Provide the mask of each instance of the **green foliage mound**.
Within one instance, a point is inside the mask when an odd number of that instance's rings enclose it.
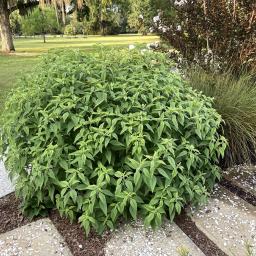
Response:
[[[220,175],[216,164],[219,158],[224,152],[226,145],[225,139],[217,134],[221,119],[219,114],[212,108],[210,99],[196,92],[183,81],[179,75],[170,72],[170,64],[163,54],[135,51],[112,51],[102,50],[95,54],[87,54],[77,51],[65,51],[48,54],[34,73],[20,81],[20,86],[7,101],[1,134],[3,154],[6,158],[6,163],[12,177],[16,179],[16,191],[22,202],[22,210],[31,216],[46,213],[48,208],[57,207],[61,214],[68,216],[72,220],[78,219],[88,235],[91,226],[100,233],[107,227],[112,228],[120,216],[136,219],[138,215],[142,216],[146,225],[160,226],[164,215],[172,220],[186,203],[199,203],[206,198],[215,181]]]

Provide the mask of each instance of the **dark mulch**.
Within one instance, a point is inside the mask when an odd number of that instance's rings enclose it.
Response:
[[[0,233],[4,233],[6,232],[14,229],[27,224],[31,222],[28,218],[24,217],[19,210],[19,205],[20,203],[18,199],[16,199],[15,195],[16,194],[12,193],[2,198],[0,198]]]
[[[224,186],[226,188],[231,191],[231,192],[235,194],[249,203],[254,206],[256,206],[256,197],[252,194],[237,186],[236,186],[228,180],[224,178],[224,179],[221,180],[220,185]]]
[[[110,232],[105,232],[104,236],[99,236],[92,231],[86,240],[83,230],[79,224],[75,223],[71,224],[66,218],[62,218],[56,210],[50,212],[49,216],[52,221],[59,232],[64,238],[67,244],[74,256],[99,256],[104,255],[103,249],[107,240],[110,238]],[[14,229],[32,222],[32,221],[22,215],[19,208],[20,201],[15,197],[14,193],[12,193],[0,199],[0,233],[4,233]],[[40,218],[38,218],[33,220],[34,221]]]
[[[83,231],[79,224],[75,223],[71,224],[69,220],[65,218],[60,217],[59,213],[55,210],[50,213],[50,218],[59,232],[65,239],[68,245],[74,256],[100,256],[105,254],[103,250],[106,243],[110,237],[110,233],[106,232],[101,236],[97,235],[95,232],[91,232],[87,240]]]
[[[175,218],[175,222],[186,235],[198,246],[205,255],[210,256],[227,256],[227,254],[222,251],[222,250],[218,248],[218,246],[207,237],[202,231],[198,229],[196,225],[188,215],[187,215],[184,210],[180,215]]]

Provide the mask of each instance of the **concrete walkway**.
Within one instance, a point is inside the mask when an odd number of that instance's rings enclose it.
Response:
[[[193,210],[190,212],[192,215],[192,219],[196,224],[197,227],[202,231],[223,251],[228,255],[233,256],[249,256],[247,252],[249,247],[253,252],[252,256],[256,255],[256,208],[222,187],[217,185],[213,194],[213,196],[205,206],[200,209]]]
[[[245,166],[239,166],[235,168],[231,168],[224,171],[224,177],[237,187],[241,188],[247,192],[248,192],[255,196],[256,198],[256,167],[254,166],[249,166],[251,167]]]
[[[112,238],[106,245],[105,252],[106,256],[178,256],[182,255],[199,256],[205,256],[200,250],[180,229],[175,223],[169,223],[167,220],[164,224],[163,227],[159,229],[154,231],[150,228],[146,229],[141,221],[131,224],[133,225],[126,225],[120,229],[116,231]]]
[[[207,205],[204,206],[199,209],[190,209],[189,213],[198,228],[223,251],[229,256],[249,256],[249,249],[256,256],[256,208],[230,192],[224,188],[217,185],[215,190]],[[140,222],[133,223],[123,226],[114,232],[111,239],[106,243],[105,252],[105,256],[178,256],[182,255],[191,256],[203,256],[205,255],[176,224],[166,221],[162,228],[154,231],[151,229],[145,229]],[[70,256],[72,255],[67,245],[51,221],[47,218],[29,224],[0,235],[0,256]],[[0,198],[13,191],[13,187],[2,163],[0,163]],[[246,175],[241,176],[243,181],[236,181],[240,186],[245,187],[251,192],[255,192],[254,183],[251,183],[251,171]]]
[[[4,234],[0,234],[0,255],[3,256],[72,256],[72,255],[66,244],[63,239],[58,232],[55,227],[49,219],[43,219],[32,223],[13,230]]]

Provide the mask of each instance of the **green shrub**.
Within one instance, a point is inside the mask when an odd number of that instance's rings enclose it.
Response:
[[[87,234],[92,227],[101,233],[106,227],[113,228],[119,216],[136,218],[138,214],[143,217],[146,225],[160,225],[164,215],[172,220],[186,203],[199,203],[206,198],[215,181],[220,177],[219,169],[216,164],[226,145],[225,139],[217,134],[221,120],[220,115],[212,108],[210,99],[194,91],[176,74],[170,72],[170,64],[163,54],[135,51],[100,51],[96,54],[87,54],[77,51],[65,51],[47,55],[35,73],[20,81],[20,87],[13,94],[8,101],[3,119],[2,138],[2,148],[11,177],[16,177],[16,191],[22,202],[22,210],[30,216],[42,214],[48,209],[56,206],[61,214],[68,216],[72,220],[79,219]]]
[[[85,26],[83,22],[71,21],[71,23],[65,26],[64,33],[66,35],[73,35],[84,34],[85,30]]]
[[[224,161],[224,165],[228,167],[235,164],[248,163],[252,160],[255,161],[256,157],[256,82],[252,74],[243,74],[236,79],[231,73],[218,74],[208,73],[200,69],[190,70],[188,75],[192,87],[202,92],[206,95],[214,98],[213,105],[224,121],[222,124],[222,129],[219,131],[227,138],[229,145],[228,150],[226,150]]]

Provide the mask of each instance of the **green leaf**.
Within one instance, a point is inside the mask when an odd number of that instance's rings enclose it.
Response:
[[[138,219],[137,218],[137,203],[135,199],[130,199],[130,205],[129,209],[130,213],[134,220]]]
[[[181,213],[181,204],[178,202],[176,202],[175,205],[176,212],[179,214]]]
[[[73,189],[71,190],[70,191],[70,195],[74,203],[76,203],[77,197],[77,192]]]
[[[60,181],[59,183],[60,187],[64,188],[69,187],[69,183],[66,181]]]
[[[140,166],[139,162],[138,162],[133,159],[130,158],[126,160],[125,163],[130,167],[135,170]]]
[[[136,187],[139,183],[141,176],[140,172],[141,171],[137,170],[134,175],[134,181]]]
[[[150,186],[151,192],[155,192],[154,191],[157,181],[155,176],[152,176],[150,179]]]
[[[113,197],[114,196],[112,192],[106,189],[102,190],[102,191],[105,195]]]
[[[161,121],[159,126],[157,130],[158,137],[160,138],[162,134],[164,127],[164,121]]]
[[[177,120],[176,115],[172,115],[172,122],[174,126],[176,129],[177,130],[179,130],[179,128]]]
[[[117,218],[117,214],[118,212],[116,207],[114,207],[111,211],[111,218],[113,222],[115,222]]]
[[[62,168],[67,171],[69,168],[67,161],[63,160],[65,159],[60,159],[59,163]]]
[[[166,173],[166,171],[161,168],[158,168],[158,172],[164,177],[168,179],[170,179],[169,175]]]
[[[65,113],[64,113],[62,117],[63,117],[63,121],[65,122],[69,115],[69,113],[67,112]]]
[[[126,179],[125,184],[129,192],[133,192],[133,185],[131,181],[127,180]]]
[[[106,156],[106,158],[109,164],[111,164],[111,158],[112,154],[110,150],[106,150],[106,154],[105,152]]]
[[[161,213],[157,212],[156,214],[155,221],[157,227],[160,227],[162,223],[162,217]]]
[[[124,173],[123,173],[119,171],[115,172],[115,177],[120,178],[124,176]]]
[[[174,158],[173,159],[170,155],[170,157],[168,157],[168,161],[174,171],[176,168],[176,164]]]
[[[103,193],[99,193],[99,197],[100,201],[99,200],[99,205],[104,214],[107,216],[107,204],[105,195]]]
[[[150,226],[151,223],[154,218],[154,213],[150,213],[145,219],[144,221],[144,225],[147,227]]]

